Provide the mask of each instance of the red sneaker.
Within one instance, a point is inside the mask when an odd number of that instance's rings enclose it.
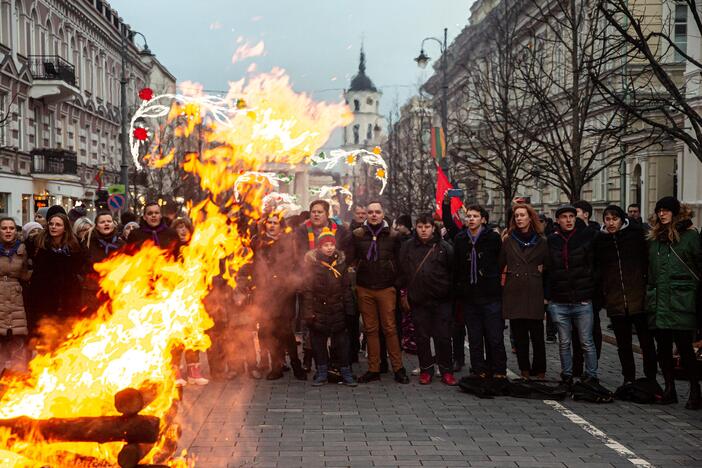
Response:
[[[449,386],[456,386],[457,382],[453,374],[453,373],[448,372],[444,374],[443,375],[441,381],[445,384]]]
[[[427,385],[431,383],[432,379],[432,374],[428,372],[421,372],[419,378],[419,383],[422,385]]]

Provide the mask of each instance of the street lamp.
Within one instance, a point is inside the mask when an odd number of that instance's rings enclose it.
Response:
[[[125,192],[125,208],[129,206],[129,160],[130,154],[128,146],[128,125],[127,90],[128,80],[126,70],[126,66],[128,58],[128,49],[127,34],[122,30],[121,39],[121,77],[120,81],[121,101],[121,160],[120,183],[124,186]],[[129,31],[129,41],[131,42],[136,34],[141,36],[144,41],[144,46],[140,54],[148,56],[153,55],[148,46],[147,40],[143,34],[136,31]]]
[[[447,53],[447,28],[444,28],[444,32],[443,43],[440,39],[433,37],[427,37],[421,42],[420,53],[414,60],[421,69],[425,69],[431,58],[424,52],[424,46],[427,41],[433,41],[439,44],[442,60],[441,66],[442,78],[441,118],[441,122],[447,149],[448,147],[448,98]],[[441,168],[450,179],[449,172],[448,149],[441,160]]]

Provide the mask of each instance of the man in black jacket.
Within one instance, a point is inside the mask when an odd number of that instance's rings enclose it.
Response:
[[[135,248],[140,248],[147,241],[151,241],[156,246],[169,251],[176,252],[180,244],[178,234],[166,222],[166,218],[162,216],[161,206],[156,202],[147,202],[145,206],[139,229],[133,231],[129,236],[127,242]]]
[[[618,352],[625,384],[635,381],[636,369],[632,348],[632,325],[635,329],[643,355],[644,373],[648,379],[655,380],[657,370],[656,351],[653,337],[648,328],[645,310],[646,286],[646,278],[648,267],[648,250],[644,229],[640,223],[631,222],[620,206],[610,205],[604,211],[604,225],[594,244],[595,262],[599,280],[599,291],[603,298],[605,307],[612,323],[618,347]]]
[[[597,356],[592,334],[594,318],[592,300],[595,294],[595,281],[593,259],[593,240],[597,232],[588,227],[577,216],[576,208],[567,204],[556,211],[557,225],[553,234],[548,237],[550,261],[545,298],[549,301],[548,311],[558,328],[562,380],[568,384],[572,383],[573,371],[573,358],[571,348],[573,328],[577,330],[584,356],[585,367],[583,380],[597,382]]]
[[[397,257],[399,253],[399,238],[384,219],[384,212],[381,203],[376,201],[368,204],[367,209],[368,219],[358,228],[353,231],[352,255],[353,263],[357,265],[356,270],[358,305],[364,324],[364,332],[367,338],[368,360],[368,372],[359,378],[359,382],[364,383],[380,380],[380,357],[379,328],[382,328],[396,381],[400,383],[409,383],[409,379],[403,366],[400,346],[397,331],[395,316],[396,301]]]
[[[434,373],[434,360],[432,356],[430,339],[433,339],[436,352],[436,360],[442,376],[442,382],[448,385],[457,385],[453,373],[451,350],[451,335],[453,320],[451,299],[453,247],[436,235],[432,217],[429,213],[417,217],[414,236],[403,243],[400,252],[400,282],[403,308],[410,312],[414,323],[420,369],[420,384],[430,384]]]
[[[461,302],[465,322],[468,332],[469,348],[472,371],[476,376],[506,378],[506,354],[504,344],[504,321],[502,317],[500,274],[498,260],[501,244],[500,236],[493,230],[486,228],[485,224],[486,218],[483,208],[476,206],[469,206],[466,210],[467,229],[462,230],[454,237],[454,266],[456,290]]]

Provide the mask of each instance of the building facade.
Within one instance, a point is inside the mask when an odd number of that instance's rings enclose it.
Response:
[[[107,2],[100,0],[0,0],[0,144],[0,215],[13,217],[19,223],[30,221],[37,207],[58,204],[68,209],[81,203],[94,210],[93,202],[99,179],[104,186],[118,182],[121,159],[120,136],[120,88],[122,53],[122,35],[126,36],[127,91],[129,110],[133,110],[138,103],[138,89],[153,85],[156,92],[175,90],[175,79],[157,59],[136,45],[130,27]]]

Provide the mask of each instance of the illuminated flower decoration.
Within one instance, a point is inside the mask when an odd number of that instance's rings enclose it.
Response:
[[[324,165],[324,170],[331,170],[340,162],[350,166],[354,165],[359,161],[375,169],[374,173],[376,178],[381,181],[382,187],[378,194],[382,194],[386,187],[387,183],[387,165],[380,154],[382,151],[379,147],[375,147],[372,152],[364,149],[359,150],[347,151],[339,149],[332,150],[329,154],[322,152],[310,158],[310,162],[313,166],[320,165]]]
[[[319,199],[325,200],[331,202],[334,197],[339,197],[339,195],[343,196],[345,204],[349,207],[353,205],[353,195],[350,191],[348,186],[323,186],[319,188],[310,188],[309,192],[314,196]]]
[[[378,146],[374,147],[372,152],[377,155],[380,155],[382,153],[382,149]]]
[[[144,87],[146,88],[141,89],[138,94],[139,98],[143,100],[144,101],[149,101],[154,98],[154,93],[152,89],[148,87]]]
[[[272,188],[279,188],[279,182],[288,183],[292,181],[292,177],[285,174],[280,173],[249,171],[241,173],[237,178],[234,185],[234,192],[235,198],[238,202],[240,199],[240,189],[244,183],[261,185],[267,182]]]
[[[244,99],[237,99],[236,104],[237,109],[244,109],[248,106],[247,105]]]
[[[378,168],[375,173],[376,177],[377,178],[381,180],[385,179],[386,177],[386,172],[384,169],[380,168]]]
[[[347,156],[346,161],[347,165],[352,166],[356,164],[357,160],[356,155],[351,154]]]
[[[146,129],[142,127],[138,127],[133,130],[133,136],[136,140],[141,141],[145,141],[148,137],[148,133]]]

